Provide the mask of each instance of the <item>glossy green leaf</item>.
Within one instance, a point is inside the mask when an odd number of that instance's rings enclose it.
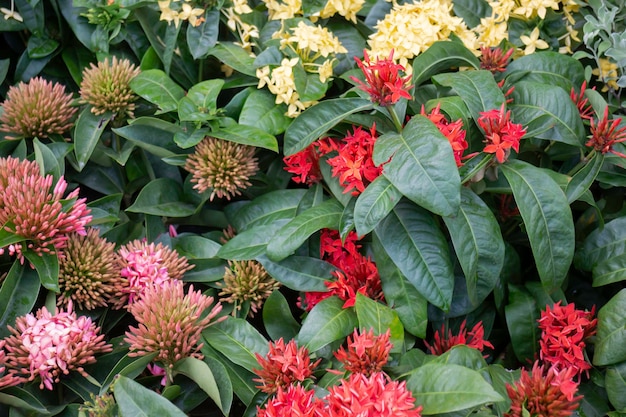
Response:
[[[491,16],[492,10],[490,4],[485,0],[453,0],[453,10],[455,15],[462,18],[467,26],[473,28],[477,26],[481,23],[481,18],[487,18]]]
[[[432,363],[451,364],[459,365],[480,372],[486,369],[488,365],[480,350],[479,350],[463,344],[454,346],[449,350],[432,360]]]
[[[417,290],[430,302],[445,311],[449,309],[452,298],[454,282],[454,277],[446,240],[441,230],[437,227],[432,215],[423,209],[406,201],[401,201],[393,210],[375,229],[376,235],[385,251],[402,273]]]
[[[451,364],[428,363],[414,370],[407,380],[407,388],[412,392],[417,404],[423,405],[422,415],[431,415],[458,411],[481,405],[497,402],[505,400],[485,380],[479,372],[459,365]]]
[[[241,73],[252,77],[256,77],[256,71],[254,65],[254,59],[242,48],[232,42],[220,42],[209,50],[209,55],[215,56],[218,60],[231,67],[235,70]]]
[[[180,151],[176,144],[174,143],[173,138],[175,134],[182,131],[181,127],[163,120],[151,117],[141,117],[134,120],[132,124],[112,130],[117,134],[123,137],[134,144],[161,158],[176,156]]]
[[[314,233],[323,228],[338,229],[338,225],[339,219],[343,211],[343,206],[336,200],[330,199],[318,205],[306,210],[287,223],[270,241],[267,246],[267,254],[270,259],[274,261],[279,261],[285,258],[291,254],[297,249]]]
[[[392,185],[386,177],[381,175],[368,185],[362,193],[358,197],[354,209],[354,224],[358,235],[363,236],[369,233],[377,226],[380,221],[386,217],[400,200],[402,195],[398,189]]]
[[[267,299],[264,304],[262,314],[263,318],[263,322],[265,329],[272,340],[277,340],[281,338],[286,341],[295,338],[300,330],[300,326],[293,316],[288,302],[284,295],[279,291],[274,291]]]
[[[26,265],[22,265],[16,260],[4,279],[0,288],[0,338],[6,338],[10,333],[6,325],[14,326],[16,318],[30,313],[38,297],[40,288],[40,281],[37,272]]]
[[[396,311],[406,331],[420,338],[426,338],[428,319],[427,310],[428,302],[400,271],[382,247],[376,235],[374,235],[373,247],[374,259],[376,263],[380,277],[386,303]]]
[[[119,376],[114,386],[114,396],[119,409],[120,417],[151,417],[155,416],[168,417],[184,417],[187,415],[165,398],[153,391],[152,391],[131,379],[124,376]]]
[[[505,248],[498,222],[490,209],[477,194],[468,188],[462,188],[461,193],[461,202],[460,209],[456,216],[448,216],[443,219],[449,231],[456,253],[465,276],[468,294],[473,305],[478,305],[492,291],[498,280],[503,266]]]
[[[510,185],[524,223],[540,278],[545,287],[549,289],[555,289],[559,287],[567,275],[573,258],[575,246],[574,226],[571,211],[565,195],[559,186],[547,175],[541,170],[525,162],[517,160],[512,160],[500,166],[502,172],[508,181]]]
[[[57,293],[60,291],[58,282],[59,278],[59,260],[56,253],[43,253],[39,254],[29,250],[22,252],[26,258],[35,268],[43,287],[49,290]]]
[[[159,107],[159,112],[156,114],[166,113],[178,109],[178,101],[185,96],[185,91],[162,71],[158,69],[150,69],[143,71],[131,80],[130,86],[135,93],[143,98]]]
[[[278,152],[278,146],[277,139],[272,135],[257,127],[244,125],[240,124],[236,124],[218,129],[211,132],[211,136],[221,139],[245,145],[248,145],[263,148]]]
[[[47,415],[48,411],[44,405],[37,399],[37,397],[26,390],[18,387],[12,387],[4,387],[0,393],[0,404],[4,404],[8,406],[14,407],[33,413],[28,415]]]
[[[587,161],[586,165],[572,177],[567,186],[565,193],[570,204],[582,197],[584,193],[588,191],[595,180],[602,167],[604,160],[604,155],[601,153],[595,153],[591,160]]]
[[[430,47],[416,57],[413,62],[413,75],[412,82],[415,88],[432,77],[432,76],[453,68],[464,67],[473,67],[477,69],[481,66],[478,59],[472,52],[459,42],[452,42],[445,40],[433,43]]]
[[[626,315],[623,314],[626,309],[626,289],[623,289],[612,297],[598,312],[598,323],[593,362],[594,365],[601,366],[611,365],[626,361]]]
[[[3,228],[0,228],[0,248],[5,248],[10,245],[21,242],[25,240],[25,238],[21,236],[14,233],[9,232]]]
[[[311,74],[306,71],[300,62],[292,68],[295,85],[299,95],[299,99],[303,102],[313,101],[317,101],[323,98],[328,87],[328,82],[321,83],[319,74],[315,73]]]
[[[186,234],[172,239],[173,248],[181,255],[189,259],[209,259],[217,257],[218,251],[222,248],[220,244],[210,239],[201,236],[190,234]]]
[[[97,145],[103,132],[111,119],[111,115],[94,115],[91,111],[91,107],[87,106],[80,114],[76,122],[73,138],[74,144],[74,152],[78,165],[79,172],[83,169],[91,156]]]
[[[358,327],[363,331],[373,330],[375,335],[380,335],[390,331],[390,341],[393,345],[392,352],[400,352],[404,347],[404,328],[396,311],[386,305],[371,299],[357,292],[354,306],[358,322]]]
[[[507,76],[522,74],[524,81],[531,81],[541,83],[545,85],[557,86],[569,93],[572,87],[580,88],[585,78],[583,66],[581,62],[568,55],[550,51],[543,51],[518,58],[508,64],[505,74]]]
[[[224,415],[228,416],[231,410],[234,397],[233,385],[226,366],[220,361],[212,357],[209,356],[204,358],[204,361],[209,367],[217,384],[219,390],[220,400],[222,404],[222,410]]]
[[[266,90],[253,90],[246,100],[241,110],[239,117],[239,124],[256,127],[272,135],[282,134],[293,120],[285,115],[287,109],[284,104],[275,104],[275,96]]]
[[[174,217],[186,217],[192,215],[196,210],[196,206],[185,201],[184,192],[181,186],[175,181],[169,178],[157,178],[149,183],[141,190],[134,203],[126,210],[130,212],[142,213],[159,216]]]
[[[295,217],[298,206],[303,197],[307,191],[303,189],[287,189],[269,192],[258,197],[245,205],[234,210],[230,210],[231,206],[227,206],[225,210],[226,214],[230,221],[238,232],[242,232],[248,228],[258,225],[266,225],[271,224],[280,219],[291,219]]]
[[[626,362],[623,362],[615,366],[608,368],[605,375],[605,382],[607,394],[610,401],[617,411],[626,413]]]
[[[250,404],[258,390],[255,386],[257,384],[251,380],[257,375],[235,364],[219,352],[214,349],[208,344],[205,342],[201,350],[204,355],[206,360],[214,371],[216,370],[212,363],[214,361],[220,363],[226,371],[234,392],[241,401],[246,405]],[[215,372],[217,376],[219,372]]]
[[[141,374],[149,363],[153,361],[157,354],[156,352],[144,356],[136,357],[131,357],[127,354],[122,357],[109,372],[101,385],[100,396],[107,392],[111,384],[114,382],[118,375],[121,375],[133,379]]]
[[[34,138],[33,145],[35,152],[35,159],[39,166],[40,166],[42,175],[52,175],[56,183],[63,174],[65,165],[58,162],[64,158],[57,158],[52,150],[48,147],[53,145],[52,144],[48,145],[42,143],[38,138]]]
[[[226,356],[229,360],[251,372],[259,367],[255,352],[262,356],[266,355],[269,349],[267,340],[246,320],[228,316],[226,320],[220,322],[212,325],[203,332],[203,338],[208,343],[216,350]]]
[[[498,415],[502,415],[510,410],[511,401],[508,395],[506,388],[507,385],[512,385],[519,380],[519,371],[510,372],[512,371],[504,368],[501,364],[490,364],[488,367],[488,372],[492,383],[492,387],[503,397],[504,401],[494,404],[494,408],[498,411]]]
[[[286,130],[284,138],[284,152],[285,156],[292,155],[304,149],[322,136],[340,122],[348,115],[362,111],[373,109],[372,103],[368,100],[357,98],[339,98],[333,99],[325,100],[305,110],[300,116],[296,118]]]
[[[511,339],[511,344],[515,354],[520,362],[526,362],[526,360],[532,360],[536,357],[537,351],[538,330],[537,323],[539,316],[536,303],[533,297],[526,291],[513,286],[509,286],[509,302],[505,307],[505,315],[507,325]]]
[[[326,3],[324,0],[302,0],[302,9],[304,16],[314,16],[319,14],[323,10]]]
[[[263,256],[259,257],[258,260],[272,277],[290,289],[297,291],[326,291],[327,289],[324,283],[332,278],[332,272],[338,269],[329,263],[317,258],[292,255],[278,262],[274,262]]]
[[[386,137],[380,137],[375,144],[374,154],[392,152],[394,157],[386,164],[383,174],[402,194],[417,204],[436,214],[443,215],[455,214],[460,204],[460,179],[450,144],[447,139],[430,120],[423,116],[417,114],[405,126],[401,135],[395,136],[392,144],[382,139]],[[394,150],[386,149],[397,146]]]
[[[200,82],[190,88],[185,97],[181,98],[178,103],[178,115],[180,121],[191,121],[200,122],[210,120],[216,117],[217,111],[217,98],[224,84],[224,80],[220,79],[213,79]]]
[[[266,225],[256,226],[237,234],[220,248],[217,254],[220,258],[232,260],[251,260],[265,254],[267,244],[273,237],[276,232],[284,225],[285,221],[280,221],[270,225]]]
[[[352,308],[343,308],[344,301],[335,296],[331,296],[315,305],[305,318],[297,338],[298,345],[307,347],[310,352],[314,352],[324,347],[333,342],[344,338],[353,332],[358,322],[357,317]]]
[[[186,376],[195,382],[203,391],[207,393],[210,397],[226,416],[228,413],[228,409],[225,409],[222,400],[219,387],[208,364],[203,361],[193,357],[186,357],[176,362],[174,369],[175,373],[181,374]]]
[[[475,119],[479,118],[479,113],[495,109],[500,109],[501,105],[505,102],[505,97],[490,71],[484,70],[466,71],[451,73],[440,74],[433,77],[436,82],[447,87],[452,87],[457,94],[461,97]]]
[[[206,10],[204,16],[204,20],[199,26],[188,25],[186,33],[187,37],[187,44],[192,57],[197,60],[206,58],[208,56],[210,49],[214,47],[218,41],[220,17],[220,10],[217,8],[211,8]]]
[[[606,285],[626,280],[626,257],[619,255],[597,263],[592,270],[593,285],[594,287]]]
[[[576,266],[581,269],[586,271],[590,271],[599,263],[621,255],[626,251],[626,217],[619,217],[605,224],[604,228],[599,228],[590,233],[585,240],[582,246],[576,254]]]

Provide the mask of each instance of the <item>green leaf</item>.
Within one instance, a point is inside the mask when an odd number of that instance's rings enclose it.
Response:
[[[149,363],[153,361],[157,354],[156,352],[144,356],[136,357],[130,357],[128,353],[122,357],[109,372],[101,386],[100,391],[100,395],[102,395],[108,391],[111,384],[114,382],[118,375],[121,375],[133,379],[141,374]]]
[[[254,58],[249,55],[244,49],[232,42],[220,42],[209,50],[209,55],[215,56],[218,60],[231,67],[235,70],[241,73],[252,77],[256,77],[256,71],[254,65]]]
[[[557,183],[553,180],[540,169],[520,160],[511,160],[500,167],[510,185],[524,223],[540,278],[544,286],[548,289],[556,289],[561,285],[569,270],[573,258],[575,247],[574,225],[570,208],[565,195]]]
[[[210,49],[214,47],[218,40],[219,31],[220,11],[218,8],[211,8],[206,10],[204,17],[204,22],[197,26],[188,25],[186,34],[187,36],[187,44],[192,57],[197,60],[206,58],[208,56]]]
[[[236,206],[227,206],[225,211],[228,218],[238,232],[242,232],[248,228],[260,225],[268,225],[282,219],[292,219],[296,214],[298,206],[303,197],[307,191],[303,189],[287,189],[281,190],[271,191],[256,198],[252,201],[234,211],[229,209]]]
[[[578,251],[576,255],[576,264],[577,268],[587,271],[591,271],[599,263],[621,255],[626,251],[626,217],[619,217],[605,224],[604,228],[599,228],[590,233],[585,240],[582,246]]]
[[[214,364],[214,362],[220,363],[226,371],[234,392],[244,404],[249,405],[258,391],[255,384],[252,380],[256,375],[237,365],[232,362],[223,355],[214,349],[209,344],[204,343],[201,351],[205,356],[205,360],[209,363],[217,377],[218,372],[216,372],[217,368]]]
[[[35,268],[38,274],[40,280],[43,287],[49,290],[57,293],[60,291],[58,282],[59,276],[59,260],[56,253],[43,253],[39,254],[32,251],[33,250],[28,250],[23,253],[26,258]]]
[[[376,235],[374,235],[373,246],[374,257],[381,280],[382,287],[385,297],[386,303],[396,311],[404,327],[407,331],[415,336],[422,338],[426,337],[428,318],[427,312],[428,302],[402,273],[389,257],[381,245]]]
[[[276,152],[278,152],[278,144],[276,138],[272,135],[263,130],[256,127],[239,124],[223,127],[217,130],[211,131],[211,136],[217,138],[245,145],[248,145],[263,148]]]
[[[298,63],[292,70],[295,84],[299,97],[300,101],[304,102],[313,101],[317,101],[323,98],[329,85],[325,81],[323,84],[320,80],[319,74],[316,73],[312,74],[306,72],[302,64]]]
[[[585,192],[587,192],[595,180],[602,167],[604,160],[604,155],[601,153],[595,153],[591,160],[587,161],[584,167],[574,175],[568,183],[565,191],[568,201],[570,204],[582,197]]]
[[[484,0],[453,0],[453,10],[455,15],[462,18],[466,25],[471,28],[478,26],[481,22],[481,18],[483,18],[491,16],[492,10],[489,4]]]
[[[203,338],[208,343],[216,350],[226,356],[229,360],[251,372],[259,367],[255,352],[262,356],[266,355],[269,350],[269,346],[267,340],[249,323],[245,320],[228,316],[226,320],[220,322],[212,325],[203,332]]]
[[[185,202],[184,192],[181,186],[175,181],[169,178],[157,178],[146,185],[140,192],[135,201],[126,211],[160,216],[173,217],[186,217],[195,213],[196,209],[195,205]]]
[[[462,98],[475,120],[479,117],[479,113],[495,109],[500,109],[501,105],[505,102],[505,97],[490,71],[484,70],[468,71],[440,74],[433,77],[434,81],[445,86],[454,88],[454,91]]]
[[[485,204],[481,198],[470,189],[464,187],[461,191],[461,202],[460,209],[456,216],[443,217],[443,219],[448,229],[458,258],[466,279],[467,290],[472,304],[477,306],[491,292],[498,281],[503,267],[505,248],[499,225],[490,208]]]
[[[172,239],[173,248],[181,255],[191,260],[196,259],[211,259],[216,257],[221,246],[220,244],[210,239],[205,238],[201,236],[191,234],[189,235],[186,234]]]
[[[120,417],[149,417],[153,416],[168,417],[184,417],[187,415],[165,398],[155,392],[148,389],[131,379],[124,376],[119,376],[114,386],[114,396],[119,409]]]
[[[326,0],[302,0],[302,9],[304,16],[313,16],[317,14],[323,10],[326,4]]]
[[[85,167],[97,145],[103,132],[111,119],[111,114],[99,115],[94,115],[91,111],[91,106],[87,106],[80,114],[76,122],[75,130],[73,135],[74,145],[74,151],[78,165],[78,170],[81,171]]]
[[[296,337],[300,329],[300,325],[293,317],[290,306],[287,300],[280,291],[274,291],[267,299],[264,304],[262,313],[263,317],[263,322],[265,329],[272,340],[277,340],[281,338],[284,340],[290,340]]]
[[[352,308],[343,308],[344,301],[335,296],[331,296],[316,304],[306,317],[303,323],[297,338],[298,345],[306,347],[310,352],[314,352],[324,347],[333,342],[344,338],[353,332],[357,324],[357,317]]]
[[[297,249],[314,233],[323,228],[338,229],[338,225],[339,219],[343,211],[343,206],[336,200],[332,199],[325,201],[318,205],[306,210],[287,223],[273,238],[267,245],[267,254],[270,259],[274,261],[279,261],[285,258],[291,254]]]
[[[0,248],[5,248],[10,245],[24,241],[24,240],[27,240],[23,237],[14,233],[7,231],[3,228],[0,228]]]
[[[593,286],[596,287],[610,284],[626,280],[626,257],[620,255],[597,263],[592,269]]]
[[[340,122],[348,115],[362,111],[373,109],[372,103],[368,100],[357,98],[339,98],[335,99],[324,100],[302,112],[291,124],[286,130],[284,138],[284,156],[290,156],[304,149],[322,136]]]
[[[449,309],[452,298],[454,283],[454,275],[448,251],[448,244],[441,230],[437,227],[432,215],[421,208],[406,201],[401,201],[393,210],[375,229],[376,235],[385,251],[412,285],[430,302],[445,311]]]
[[[263,256],[259,257],[258,260],[272,277],[290,289],[297,291],[328,291],[324,283],[332,278],[332,272],[338,270],[333,265],[320,259],[302,256],[298,256],[292,255],[278,262],[274,262]]]
[[[265,254],[267,244],[273,237],[276,232],[286,223],[283,221],[268,225],[256,226],[237,234],[220,248],[216,255],[224,259],[235,260],[251,260]]]
[[[354,209],[354,224],[358,235],[363,236],[369,233],[377,226],[380,221],[386,217],[400,200],[402,193],[388,181],[386,177],[381,175],[371,182],[358,197]]]
[[[194,121],[201,122],[215,118],[217,113],[217,98],[224,84],[224,80],[220,79],[213,79],[201,82],[190,88],[186,96],[180,99],[178,105],[178,113],[180,121]]]
[[[40,166],[42,175],[52,175],[56,183],[63,174],[62,169],[64,170],[64,164],[59,164],[59,160],[50,148],[53,144],[47,145],[42,143],[38,138],[34,138],[33,145],[35,152],[35,159],[39,166]]]
[[[511,344],[515,354],[520,362],[524,363],[528,360],[532,360],[536,357],[538,333],[537,322],[539,316],[536,303],[533,297],[526,291],[513,286],[509,286],[509,302],[505,307],[505,314],[507,325],[511,339]]]
[[[174,369],[174,373],[185,375],[196,383],[203,391],[207,393],[210,397],[225,415],[228,415],[228,410],[224,408],[218,385],[208,364],[194,357],[187,357],[176,362]]]
[[[527,130],[525,137],[533,137],[565,143],[577,147],[582,147],[585,141],[585,130],[577,108],[575,104],[564,90],[556,86],[529,82],[518,82],[513,93],[513,102],[510,106],[515,122],[523,125]]]
[[[581,62],[567,55],[556,52],[548,51],[527,55],[514,60],[507,65],[505,76],[508,77],[514,75],[523,75],[523,80],[535,82],[550,86],[556,86],[568,93],[572,87],[579,89],[585,79],[584,70]]]
[[[460,204],[460,179],[450,144],[448,140],[428,118],[417,114],[406,124],[401,135],[394,136],[394,140],[391,144],[384,140],[385,136],[379,138],[375,144],[374,157],[380,152],[384,153],[393,152],[393,157],[385,166],[383,174],[402,194],[417,204],[436,214],[443,215],[451,215],[456,213]],[[390,149],[399,146],[394,151]]]
[[[185,96],[185,91],[161,70],[157,69],[152,69],[143,71],[131,80],[130,85],[131,89],[138,95],[150,102],[158,106],[160,111],[157,114],[167,113],[178,109],[178,101]]]
[[[131,125],[112,130],[117,134],[123,137],[137,146],[142,148],[160,158],[173,157],[177,155],[180,151],[178,147],[173,140],[175,134],[182,131],[181,127],[163,120],[151,117],[141,117],[134,120]]]
[[[413,64],[413,74],[412,83],[416,88],[434,75],[439,74],[444,71],[460,67],[472,67],[476,69],[480,68],[480,63],[478,59],[472,52],[459,42],[451,42],[446,40],[444,41],[438,41],[432,44],[427,50],[415,57]]]
[[[593,361],[593,365],[600,366],[612,365],[626,360],[626,315],[623,314],[626,309],[626,289],[622,289],[605,304],[598,312],[598,324]]]
[[[407,387],[413,394],[416,403],[423,406],[422,415],[430,415],[446,413],[462,410],[481,405],[497,402],[505,400],[485,380],[477,371],[459,365],[451,364],[428,363],[413,371],[407,381]]]
[[[246,100],[241,110],[239,117],[239,124],[256,127],[272,135],[278,135],[284,132],[292,120],[285,115],[286,109],[285,104],[275,105],[275,96],[268,91],[264,90],[256,90],[252,91]]]
[[[363,330],[368,331],[372,329],[375,335],[379,335],[383,334],[390,329],[390,341],[393,345],[392,352],[401,352],[404,348],[404,328],[396,312],[386,305],[371,299],[359,293],[357,293],[354,307],[357,315],[358,323],[358,327]]]
[[[626,362],[622,362],[616,366],[608,368],[605,375],[605,382],[607,394],[610,401],[617,411],[626,412]]]
[[[50,413],[42,403],[32,394],[24,389],[17,387],[12,387],[4,387],[0,393],[0,404],[4,404],[13,407],[31,412],[35,414],[25,414],[28,415],[47,415]]]
[[[488,366],[480,350],[462,344],[454,346],[449,350],[432,360],[433,363],[450,364],[460,365],[473,370],[481,372],[483,370]]]
[[[30,312],[35,304],[39,294],[40,286],[40,281],[37,272],[28,266],[15,261],[4,279],[0,288],[0,338],[5,338],[11,334],[6,325],[14,326],[17,318]]]

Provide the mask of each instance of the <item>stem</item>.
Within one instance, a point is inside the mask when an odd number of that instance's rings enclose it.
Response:
[[[462,185],[466,183],[472,179],[478,172],[487,166],[491,163],[493,159],[493,155],[491,154],[489,155],[488,155],[479,163],[469,171],[465,173],[465,174],[461,180]]]
[[[592,159],[595,154],[596,150],[592,149],[587,156],[583,157],[567,174],[570,177],[574,175],[581,169]]]
[[[395,126],[398,133],[402,132],[403,127],[401,122],[393,106],[394,105],[390,105],[385,107],[387,110]]]

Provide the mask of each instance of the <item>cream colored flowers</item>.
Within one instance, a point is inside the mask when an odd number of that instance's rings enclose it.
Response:
[[[175,26],[179,25],[181,21],[188,21],[193,27],[200,25],[204,20],[203,16],[206,11],[202,8],[198,8],[194,7],[189,0],[183,0],[182,2],[179,0],[164,0],[158,1],[158,5],[161,12],[160,20],[164,20],[169,23],[174,22]]]

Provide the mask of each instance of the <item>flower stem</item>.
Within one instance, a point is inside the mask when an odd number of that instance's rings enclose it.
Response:
[[[592,149],[587,156],[582,157],[581,159],[572,169],[568,171],[567,175],[570,176],[570,177],[574,175],[581,169],[594,157],[596,150]]]
[[[387,110],[396,129],[399,133],[402,132],[403,126],[397,114],[393,105],[389,105],[385,107]]]

